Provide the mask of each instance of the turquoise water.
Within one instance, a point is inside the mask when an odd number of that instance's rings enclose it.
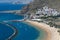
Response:
[[[38,35],[39,37],[40,32],[35,28],[30,25],[27,24],[23,22],[8,22],[7,24],[11,25],[17,29],[18,31],[17,35],[11,40],[33,40],[37,39]]]
[[[4,24],[0,23],[0,40],[5,40],[9,38],[14,32],[14,30],[10,27]]]

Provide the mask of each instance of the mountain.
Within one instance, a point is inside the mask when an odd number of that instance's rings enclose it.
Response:
[[[60,12],[60,0],[34,0],[32,3],[31,1],[28,5],[30,6],[25,6],[23,9],[26,11],[28,9],[24,9],[26,7],[30,8],[29,9],[28,12],[32,13],[30,12],[36,12],[37,10],[38,9],[44,7],[42,6],[47,6],[53,9],[55,9]]]
[[[44,6],[49,6],[47,7],[58,9],[56,10],[60,11],[60,0],[34,0],[33,2],[29,4],[30,6],[30,10],[33,10],[41,8]]]

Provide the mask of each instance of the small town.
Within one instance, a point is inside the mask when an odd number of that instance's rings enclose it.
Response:
[[[0,0],[0,40],[60,40],[60,0]]]

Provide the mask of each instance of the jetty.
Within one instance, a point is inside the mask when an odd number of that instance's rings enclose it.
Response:
[[[21,10],[8,10],[6,11],[0,11],[0,13],[20,13]]]
[[[4,22],[0,22],[2,24],[4,24],[14,30],[14,33],[5,40],[11,40],[11,38],[17,34],[17,30],[14,26],[13,28],[12,25],[7,24]]]

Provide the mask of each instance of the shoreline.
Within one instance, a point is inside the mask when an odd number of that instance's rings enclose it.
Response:
[[[45,36],[44,40],[60,40],[59,37],[60,39],[59,33],[58,33],[56,28],[52,27],[51,27],[48,25],[44,23],[35,22],[35,21],[26,20],[25,22],[31,23],[30,24],[35,26],[43,30],[47,33],[46,38]]]

